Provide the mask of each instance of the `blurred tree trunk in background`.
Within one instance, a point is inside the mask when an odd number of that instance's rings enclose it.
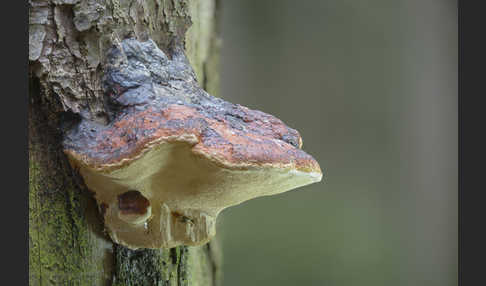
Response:
[[[107,123],[107,115],[104,104],[101,83],[103,56],[108,48],[125,37],[132,36],[142,40],[152,38],[162,50],[167,51],[171,45],[184,45],[188,57],[202,86],[213,95],[218,95],[219,78],[217,69],[219,47],[217,26],[218,0],[58,0],[29,0],[29,244],[29,285],[217,285],[219,280],[220,255],[214,242],[200,247],[179,247],[167,250],[143,250],[133,251],[112,243],[104,232],[96,204],[77,173],[70,167],[62,151],[62,129],[73,122],[73,117],[82,116],[103,123]]]

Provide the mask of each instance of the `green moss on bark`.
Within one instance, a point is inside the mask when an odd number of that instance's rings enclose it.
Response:
[[[58,120],[55,115],[48,112],[46,108],[50,103],[40,98],[40,89],[35,85],[31,85],[31,91],[29,109],[29,251],[30,285],[103,285],[111,270],[104,275],[105,267],[98,251],[105,249],[109,243],[103,236],[100,223],[89,217],[94,215],[94,202],[87,192],[81,189],[65,158],[59,143],[59,134],[55,126]]]

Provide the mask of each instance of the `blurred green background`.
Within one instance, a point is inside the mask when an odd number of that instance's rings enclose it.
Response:
[[[303,149],[316,158],[325,174],[323,182],[275,196],[255,199],[225,210],[220,217],[218,229],[224,248],[224,285],[374,285],[428,285],[457,285],[457,184],[457,75],[457,21],[456,0],[335,0],[331,1],[263,0],[223,0],[221,25],[223,42],[222,56],[221,95],[227,100],[275,115],[300,132],[304,141]]]

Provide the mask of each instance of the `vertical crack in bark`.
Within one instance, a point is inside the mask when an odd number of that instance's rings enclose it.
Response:
[[[40,228],[38,227],[39,223],[39,218],[40,217],[36,216],[36,225],[38,244],[38,255],[39,263],[41,260],[41,250],[42,244],[41,246],[40,232]],[[38,213],[40,209],[39,203],[38,189],[34,190],[35,200],[36,209],[36,213]],[[39,284],[42,285],[42,267],[39,267]],[[38,178],[37,176],[33,177],[35,178],[34,186],[37,186],[38,182],[37,183]]]
[[[218,280],[220,279],[219,274],[220,269],[219,268],[219,260],[215,255],[216,250],[212,248],[219,246],[214,245],[214,242],[209,242],[207,245],[207,252],[209,257],[210,265],[212,273],[212,280],[213,286],[218,286],[220,281]]]
[[[180,250],[180,254],[178,264],[177,277],[178,275],[178,286],[186,286],[188,285],[187,281],[188,275],[186,267],[187,259],[187,255],[186,255],[188,250],[186,246],[182,246],[178,249]]]

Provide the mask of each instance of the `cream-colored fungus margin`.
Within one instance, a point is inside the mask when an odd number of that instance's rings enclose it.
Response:
[[[105,224],[113,241],[133,249],[142,248],[168,248],[180,245],[201,245],[210,240],[215,234],[215,220],[219,213],[226,208],[256,197],[272,195],[288,191],[295,188],[320,181],[323,177],[319,170],[308,172],[297,170],[292,166],[273,165],[269,164],[261,165],[232,166],[224,166],[220,159],[214,158],[207,154],[197,154],[193,149],[194,144],[186,142],[166,142],[166,140],[156,142],[135,157],[125,162],[92,168],[84,164],[78,164],[79,170],[88,188],[93,191],[99,204],[107,206],[104,215]],[[118,196],[130,190],[137,190],[150,201],[150,211],[139,218],[126,219],[121,216],[118,207]]]

